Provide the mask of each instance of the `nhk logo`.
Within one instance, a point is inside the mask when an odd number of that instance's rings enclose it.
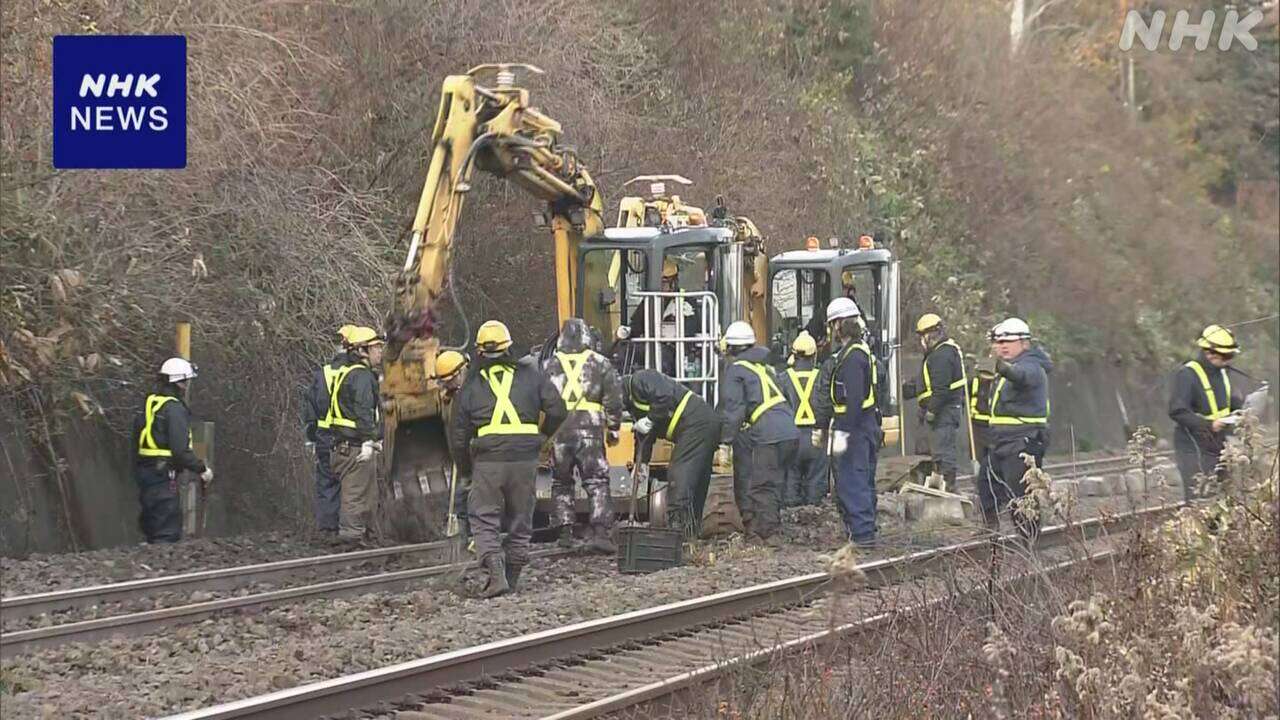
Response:
[[[53,47],[53,105],[54,167],[62,169],[102,169],[181,168],[186,166],[186,39],[181,36],[56,36]]]

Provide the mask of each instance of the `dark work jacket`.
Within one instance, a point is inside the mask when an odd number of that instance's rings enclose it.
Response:
[[[1187,450],[1198,448],[1215,453],[1220,452],[1225,438],[1225,432],[1217,433],[1212,432],[1212,422],[1203,416],[1210,414],[1208,399],[1199,378],[1192,369],[1183,364],[1173,375],[1169,406],[1169,416],[1175,423],[1174,441],[1177,446]],[[1214,395],[1220,409],[1239,410],[1243,405],[1243,394],[1235,385],[1228,396],[1223,378],[1237,373],[1233,368],[1214,368],[1202,352],[1195,360],[1204,369]]]
[[[821,402],[815,403],[815,412],[819,427],[823,427],[829,419],[834,429],[850,432],[869,433],[878,440],[880,422],[876,406],[863,409],[862,404],[872,380],[871,360],[866,353],[850,348],[851,342],[847,342],[824,363],[824,372],[820,374],[815,394],[822,394]],[[832,397],[838,402],[846,406],[845,413],[836,415]]]
[[[674,380],[654,370],[644,369],[631,375],[629,392],[624,388],[623,396],[624,403],[634,418],[649,417],[654,429],[637,444],[637,458],[642,462],[649,462],[654,440],[659,437],[678,443],[684,429],[695,426],[702,427],[712,425],[716,440],[721,436],[719,416],[700,396]],[[667,435],[668,426],[680,402],[687,392],[690,396],[671,436]],[[648,410],[641,409],[639,404],[648,405]]]
[[[166,402],[156,413],[152,427],[152,437],[158,447],[170,450],[172,457],[168,458],[145,457],[137,454],[141,434],[145,425],[145,399],[142,411],[135,416],[133,426],[133,452],[136,464],[145,464],[156,460],[165,461],[173,470],[188,470],[200,474],[206,470],[206,464],[195,455],[190,446],[189,439],[191,415],[178,387],[166,383],[155,390],[154,394],[173,397],[175,401]]]
[[[558,391],[540,370],[534,357],[525,357],[517,360],[504,356],[497,358],[479,358],[473,370],[469,370],[467,379],[452,403],[452,428],[449,439],[454,457],[479,461],[524,461],[537,459],[545,436],[552,436],[565,420],[566,409]],[[514,369],[515,373],[510,392],[510,398],[521,423],[537,424],[541,413],[540,433],[478,435],[478,431],[494,419],[497,398],[481,372],[497,365],[505,365]]]
[[[792,422],[795,422],[795,413],[799,411],[800,403],[799,395],[790,378],[788,371],[784,369],[778,373],[779,383],[793,411]],[[794,365],[790,368],[800,372],[804,372],[814,369],[815,365],[814,358],[795,356]],[[814,383],[811,388],[810,399],[810,407],[815,409],[815,419],[816,417],[816,407],[821,385],[821,370],[819,370],[819,377],[815,378]],[[803,426],[798,428],[798,432],[808,432],[818,427],[815,422],[815,426]]]
[[[924,371],[927,368],[933,394],[919,401],[928,412],[939,413],[944,407],[963,405],[965,389],[961,387],[950,389],[951,384],[964,378],[963,360],[957,347],[942,344],[948,339],[944,337],[927,351],[923,360],[921,374],[915,384],[922,396],[925,391]]]
[[[773,405],[747,427],[743,427],[757,407],[763,402],[764,395],[760,378],[751,369],[737,365],[737,361],[745,361],[763,366],[780,392],[788,380],[779,376],[768,363],[770,354],[768,348],[756,346],[726,357],[726,365],[720,384],[720,402],[718,410],[723,424],[722,441],[732,443],[741,431],[748,442],[755,444],[770,444],[793,440],[798,436],[794,423],[794,408],[787,399],[786,393],[782,392],[783,402]]]
[[[325,380],[324,365],[313,370],[311,382],[304,390],[301,406],[304,435],[309,441],[315,442],[319,434],[332,431],[318,427],[318,422],[327,416],[330,403],[330,392]],[[339,370],[347,360],[347,354],[340,352],[326,365],[333,370]]]
[[[360,443],[382,439],[383,429],[380,408],[380,395],[378,377],[364,360],[347,353],[343,358],[342,365],[360,365],[343,379],[338,389],[338,405],[343,417],[354,420],[356,424],[354,428],[335,426],[330,429],[337,442]]]
[[[991,408],[991,416],[1040,417],[1049,415],[1049,374],[1053,367],[1051,359],[1040,346],[1033,346],[1012,361],[999,364],[999,375],[992,384],[992,399],[1002,377],[1005,381],[998,400],[998,405]],[[988,434],[992,445],[1000,444],[1001,440],[1020,438],[1039,432],[1047,438],[1048,425],[1005,425],[991,424]]]

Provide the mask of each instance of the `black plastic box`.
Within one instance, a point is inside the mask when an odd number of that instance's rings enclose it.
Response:
[[[618,554],[617,558],[619,571],[626,574],[647,573],[682,565],[683,557],[683,533],[675,530],[633,526],[618,528]]]

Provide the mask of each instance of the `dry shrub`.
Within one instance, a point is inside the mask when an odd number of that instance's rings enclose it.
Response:
[[[991,568],[978,561],[951,565],[938,576],[870,594],[842,581],[838,595],[827,607],[833,624],[906,609],[870,632],[845,637],[832,646],[806,649],[758,667],[730,669],[718,690],[673,711],[671,717],[762,719],[969,717],[1020,718],[1263,718],[1280,714],[1280,649],[1278,645],[1280,577],[1276,450],[1264,447],[1255,427],[1247,427],[1225,456],[1229,472],[1215,500],[1184,509],[1176,518],[1114,541],[1117,552],[1105,560],[1049,574],[1045,567],[1070,557],[1082,557],[1085,547],[1065,547],[1045,557],[1005,553],[998,562],[1003,577],[1027,576],[1018,583],[989,582]],[[1135,459],[1142,468],[1144,442],[1134,444]]]

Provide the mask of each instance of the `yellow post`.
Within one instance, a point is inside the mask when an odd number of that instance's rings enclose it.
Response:
[[[576,259],[570,239],[570,222],[565,218],[557,216],[552,219],[552,229],[554,238],[558,324],[562,325],[565,320],[574,316],[574,310],[576,271]]]
[[[181,321],[176,324],[175,341],[175,354],[180,357],[187,360],[191,360],[191,327],[189,322]]]

